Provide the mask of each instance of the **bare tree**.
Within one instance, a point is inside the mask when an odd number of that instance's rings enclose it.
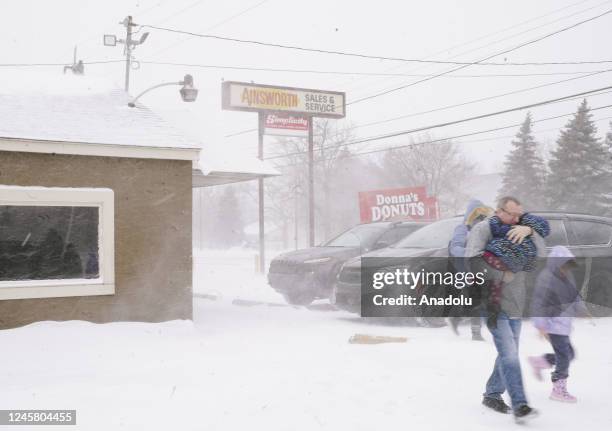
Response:
[[[336,121],[324,119],[315,121],[313,127],[314,139],[315,213],[316,232],[318,241],[327,239],[338,231],[347,228],[358,221],[358,212],[355,211],[355,219],[347,219],[343,210],[350,205],[337,206],[340,194],[356,201],[356,190],[341,190],[341,185],[346,186],[346,176],[363,175],[359,172],[352,174],[345,160],[351,157],[351,153],[345,144],[354,139],[351,128]],[[295,235],[295,226],[299,223],[300,231],[305,239],[308,226],[308,168],[307,143],[305,139],[287,138],[279,138],[275,144],[268,146],[274,149],[273,155],[282,157],[273,159],[276,168],[282,172],[282,176],[266,180],[266,208],[268,220],[274,223],[282,232],[287,232],[293,226]]]
[[[425,186],[429,195],[437,197],[442,215],[452,215],[462,210],[467,196],[462,192],[470,172],[475,169],[475,164],[467,160],[457,145],[449,140],[440,141],[435,143],[425,143],[432,140],[431,136],[423,135],[411,141],[410,146],[387,151],[381,161],[382,171],[391,185],[399,187]]]
[[[343,127],[339,127],[337,121],[327,119],[323,119],[314,123],[313,129],[315,136],[314,142],[318,151],[315,160],[317,162],[315,170],[319,181],[323,196],[322,205],[319,206],[324,238],[330,238],[333,228],[332,216],[334,212],[331,205],[332,199],[332,191],[334,183],[337,178],[339,161],[342,158],[346,158],[350,153],[345,144],[354,139],[354,135],[351,128]]]

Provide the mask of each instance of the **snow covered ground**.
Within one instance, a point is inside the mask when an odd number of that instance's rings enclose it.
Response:
[[[132,323],[94,324],[83,322],[44,322],[0,332],[2,380],[1,409],[77,409],[77,426],[52,429],[114,430],[334,430],[496,430],[517,429],[510,416],[487,411],[480,404],[480,395],[496,354],[487,333],[485,343],[471,342],[466,327],[458,338],[447,328],[432,329],[367,323],[352,314],[336,311],[313,311],[301,308],[266,305],[240,306],[231,304],[235,297],[281,303],[282,299],[266,289],[264,278],[253,275],[252,266],[234,252],[215,263],[203,253],[196,260],[196,292],[203,296],[215,290],[219,299],[194,298],[194,322],[176,321],[158,324]],[[575,340],[578,358],[571,368],[570,388],[579,398],[578,405],[564,405],[548,400],[549,382],[536,382],[524,363],[526,387],[531,403],[543,412],[528,428],[553,431],[582,429],[593,431],[612,429],[610,386],[612,382],[612,319],[599,319],[595,328],[582,321],[576,323]],[[356,333],[409,337],[404,344],[358,345],[347,343],[350,336]],[[523,329],[522,356],[544,353],[548,347],[527,322]]]

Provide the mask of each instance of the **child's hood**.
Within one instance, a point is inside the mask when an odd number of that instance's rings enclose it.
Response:
[[[477,216],[481,214],[486,216],[490,216],[493,212],[491,208],[487,207],[482,201],[475,199],[471,199],[468,203],[464,217],[464,225],[471,225],[474,220]]]

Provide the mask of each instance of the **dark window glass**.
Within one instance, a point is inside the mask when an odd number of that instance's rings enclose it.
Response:
[[[559,245],[568,246],[568,241],[567,236],[563,220],[555,219],[548,220],[550,227],[550,234],[544,238],[547,247],[551,247]]]
[[[417,230],[419,226],[410,225],[408,226],[402,226],[393,228],[383,234],[377,241],[375,246],[378,247],[391,245],[406,237],[411,233]]]
[[[326,243],[325,246],[332,247],[369,247],[379,236],[385,229],[385,226],[375,225],[358,225]]]
[[[572,220],[570,222],[572,233],[573,231],[572,245],[604,245],[609,243],[612,238],[612,226],[606,224],[581,220]]]
[[[426,226],[409,235],[392,247],[403,248],[447,248],[448,244],[452,237],[455,227],[460,224],[462,219],[456,218],[439,221]]]
[[[0,281],[99,278],[98,228],[98,207],[46,206],[8,206],[0,205]]]

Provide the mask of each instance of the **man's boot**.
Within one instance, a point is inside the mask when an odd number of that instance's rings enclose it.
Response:
[[[487,407],[499,413],[506,414],[510,412],[510,407],[500,398],[496,398],[484,396],[483,399],[482,404]]]
[[[538,410],[532,408],[525,404],[517,408],[514,412],[514,419],[517,424],[524,424],[533,418],[537,417],[539,414]]]

